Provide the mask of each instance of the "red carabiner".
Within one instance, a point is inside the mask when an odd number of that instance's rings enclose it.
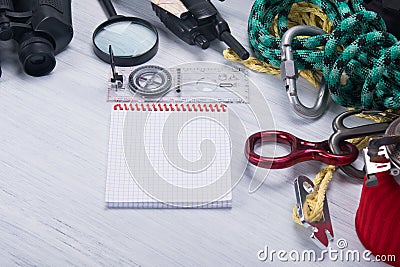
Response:
[[[312,160],[316,160],[330,165],[341,166],[350,164],[356,160],[358,156],[358,149],[353,144],[346,142],[342,142],[341,145],[342,151],[346,152],[346,154],[337,155],[330,152],[328,141],[316,142],[311,142],[300,139],[289,133],[281,131],[262,131],[264,132],[259,132],[252,135],[247,139],[245,147],[245,153],[250,163],[259,167],[270,169],[281,169],[289,167],[301,162]],[[290,146],[291,151],[288,155],[274,158],[264,157],[255,153],[254,149],[256,144],[260,144],[269,143],[269,142],[282,143]]]

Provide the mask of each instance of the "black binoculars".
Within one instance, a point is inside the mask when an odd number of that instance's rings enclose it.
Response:
[[[54,68],[56,64],[55,55],[63,50],[70,42],[73,36],[72,20],[71,13],[71,0],[0,0],[0,41],[15,40],[18,44],[18,49],[19,59],[25,72],[32,76],[42,76],[51,72]]]

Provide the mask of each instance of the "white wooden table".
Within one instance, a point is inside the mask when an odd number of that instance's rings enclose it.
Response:
[[[228,210],[111,210],[105,208],[104,198],[108,147],[110,104],[106,102],[106,81],[109,67],[94,55],[91,45],[92,31],[106,18],[97,0],[73,1],[74,39],[68,48],[57,56],[57,67],[49,76],[38,78],[30,77],[23,73],[9,44],[3,44],[2,59],[3,74],[0,84],[0,265],[49,266],[99,266],[261,266],[271,263],[258,261],[257,252],[267,246],[272,250],[319,250],[308,237],[310,232],[292,221],[292,210],[294,203],[293,181],[300,173],[313,178],[323,165],[316,162],[298,164],[290,169],[271,171],[262,187],[251,195],[248,190],[253,169],[249,168],[245,176],[233,190],[233,208]],[[333,105],[321,119],[312,121],[299,118],[288,109],[288,101],[280,78],[258,73],[249,73],[266,98],[273,114],[277,129],[289,131],[301,138],[314,141],[326,140],[331,133],[331,121],[343,108]],[[191,61],[211,61],[227,63],[221,54],[226,45],[216,42],[206,51],[185,44],[167,30],[155,15],[147,1],[114,0],[117,11],[121,14],[139,16],[153,23],[160,32],[160,48],[158,54],[148,63],[169,66]],[[350,249],[365,250],[356,235],[354,221],[361,190],[360,184],[350,182],[343,174],[338,172],[329,187],[328,197],[336,240],[345,237]],[[223,3],[213,1],[229,24],[235,37],[248,47],[247,34],[247,19],[253,1],[229,0]],[[326,261],[306,263],[312,266],[334,266],[338,265],[365,266],[365,262],[334,262]],[[309,86],[303,91],[305,102],[311,103],[317,91]],[[273,266],[294,264],[274,261]],[[241,162],[246,159],[241,155]]]

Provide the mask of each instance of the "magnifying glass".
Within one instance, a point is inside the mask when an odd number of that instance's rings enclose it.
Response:
[[[142,19],[134,17],[126,17],[121,15],[117,15],[115,9],[110,0],[99,0],[107,14],[108,20],[99,25],[94,32],[92,37],[94,53],[105,62],[110,63],[110,59],[109,46],[112,46],[114,61],[115,65],[120,66],[129,66],[138,65],[146,62],[152,58],[157,53],[158,47],[158,33],[155,27],[148,22]]]

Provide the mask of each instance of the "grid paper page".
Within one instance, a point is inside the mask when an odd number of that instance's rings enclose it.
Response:
[[[113,108],[111,119],[108,164],[106,190],[106,201],[107,207],[116,208],[227,208],[231,207],[232,196],[231,191],[231,146],[229,132],[229,111],[220,109],[220,104],[212,104],[211,109],[173,109],[154,109],[150,106],[129,106],[124,103],[125,110],[120,110],[116,107],[123,107],[117,103]]]

